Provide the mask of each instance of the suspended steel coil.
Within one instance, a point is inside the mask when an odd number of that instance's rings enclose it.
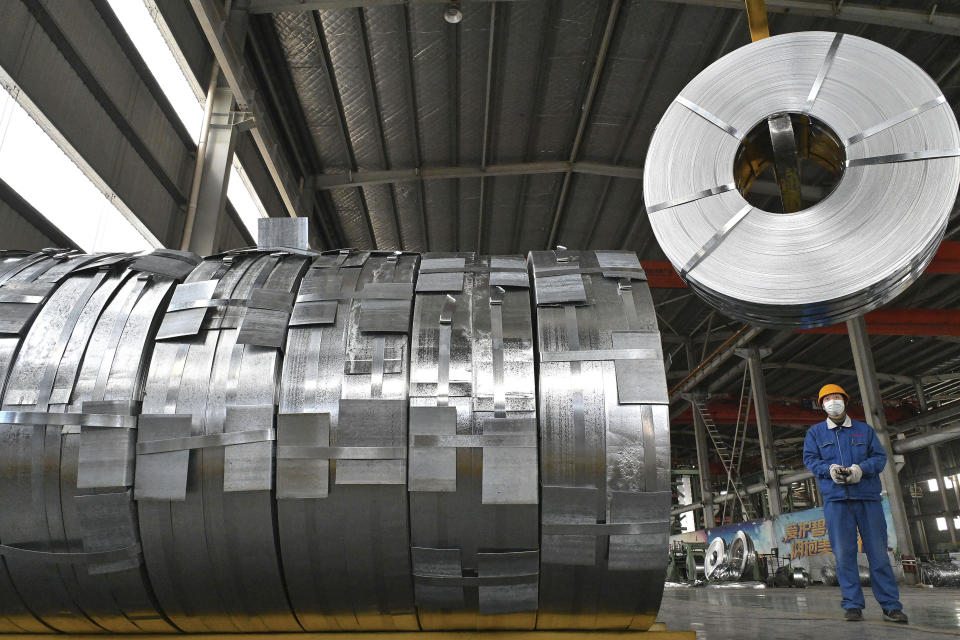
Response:
[[[654,621],[661,596],[670,504],[668,414],[663,360],[650,293],[635,254],[624,252],[545,252],[522,257],[339,251],[261,248],[207,257],[168,251],[88,256],[56,250],[28,256],[0,256],[0,443],[0,631],[129,632],[264,632],[340,630],[646,628]]]
[[[960,184],[960,135],[954,113],[934,81],[912,62],[886,47],[855,36],[821,32],[801,32],[768,38],[740,48],[710,65],[686,86],[664,114],[650,143],[644,173],[644,196],[652,229],[666,255],[687,284],[702,298],[726,314],[751,323],[786,328],[809,328],[843,321],[883,305],[915,280],[932,258],[943,235]],[[745,199],[761,172],[774,165],[782,194],[803,195],[798,179],[802,159],[840,177],[828,196],[800,211],[782,214],[759,209]],[[797,181],[783,185],[792,172]]]

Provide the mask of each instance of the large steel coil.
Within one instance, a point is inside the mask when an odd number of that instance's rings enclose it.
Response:
[[[719,576],[715,577],[717,570],[722,568],[726,569],[726,564],[728,560],[726,542],[720,537],[716,537],[710,542],[706,552],[704,570],[706,579],[716,581]],[[724,579],[728,576],[729,572],[722,571]]]
[[[650,293],[635,253],[544,251],[524,257],[267,248],[199,258],[182,252],[85,255],[67,251],[0,255],[0,631],[129,632],[265,632],[342,630],[648,628],[659,609],[669,526],[669,430],[663,358]]]
[[[960,132],[952,110],[934,81],[915,64],[891,49],[857,36],[820,32],[800,32],[760,40],[724,56],[694,78],[667,109],[650,143],[644,171],[644,196],[651,226],[664,253],[691,288],[723,313],[750,323],[787,328],[816,327],[849,319],[885,304],[915,280],[931,260],[944,233],[960,184]],[[773,165],[786,214],[763,210],[744,199],[759,176]],[[836,186],[818,202],[801,201],[800,174],[805,162],[836,177]]]
[[[539,397],[541,492],[541,567],[539,628],[646,628],[654,621],[663,586],[663,550],[668,547],[670,490],[669,445],[669,404],[663,369],[663,357],[652,299],[636,254],[627,252],[559,251],[533,252],[530,257],[535,297],[539,360]]]

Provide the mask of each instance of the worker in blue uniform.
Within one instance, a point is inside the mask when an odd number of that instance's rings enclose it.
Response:
[[[819,392],[820,407],[827,413],[827,419],[812,426],[806,433],[803,456],[806,467],[818,478],[830,543],[837,563],[837,574],[843,597],[842,603],[846,621],[862,621],[865,602],[858,571],[858,530],[869,564],[873,593],[883,612],[884,620],[900,623],[909,622],[899,601],[899,591],[887,554],[887,532],[885,516],[880,499],[881,487],[880,474],[887,462],[886,454],[872,427],[864,422],[853,420],[845,413],[849,395],[839,385],[827,384]]]

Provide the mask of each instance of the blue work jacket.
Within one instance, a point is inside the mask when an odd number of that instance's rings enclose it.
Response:
[[[825,502],[844,500],[879,500],[882,487],[879,475],[886,465],[887,456],[872,427],[865,423],[851,419],[850,427],[838,426],[830,430],[826,421],[818,423],[808,429],[804,445],[803,457],[805,465],[818,480],[818,486]],[[834,463],[846,468],[856,463],[862,470],[862,479],[858,484],[840,485],[832,480],[829,470]]]

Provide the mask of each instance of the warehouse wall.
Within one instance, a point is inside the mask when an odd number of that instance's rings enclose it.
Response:
[[[195,162],[196,144],[190,137],[105,1],[59,2],[52,0],[10,0],[0,3],[0,65],[103,180],[166,247],[179,247]],[[6,234],[4,247],[25,249],[38,241],[26,230],[23,235]],[[227,242],[243,235],[237,228],[221,235]],[[181,10],[189,12],[187,3],[170,3],[182,5]]]
[[[924,449],[906,455],[907,464],[901,476],[908,513],[912,521],[916,517],[922,521],[931,550],[936,550],[937,545],[950,545],[949,531],[937,531],[936,518],[941,515],[942,508],[939,492],[929,490],[927,480],[935,476],[928,452]],[[943,474],[950,475],[960,473],[960,440],[938,444],[938,448]],[[947,489],[948,500],[954,516],[960,515],[960,499],[954,489]],[[910,499],[910,491],[912,483],[917,483],[922,493],[922,498]],[[916,528],[911,528],[916,537]]]

